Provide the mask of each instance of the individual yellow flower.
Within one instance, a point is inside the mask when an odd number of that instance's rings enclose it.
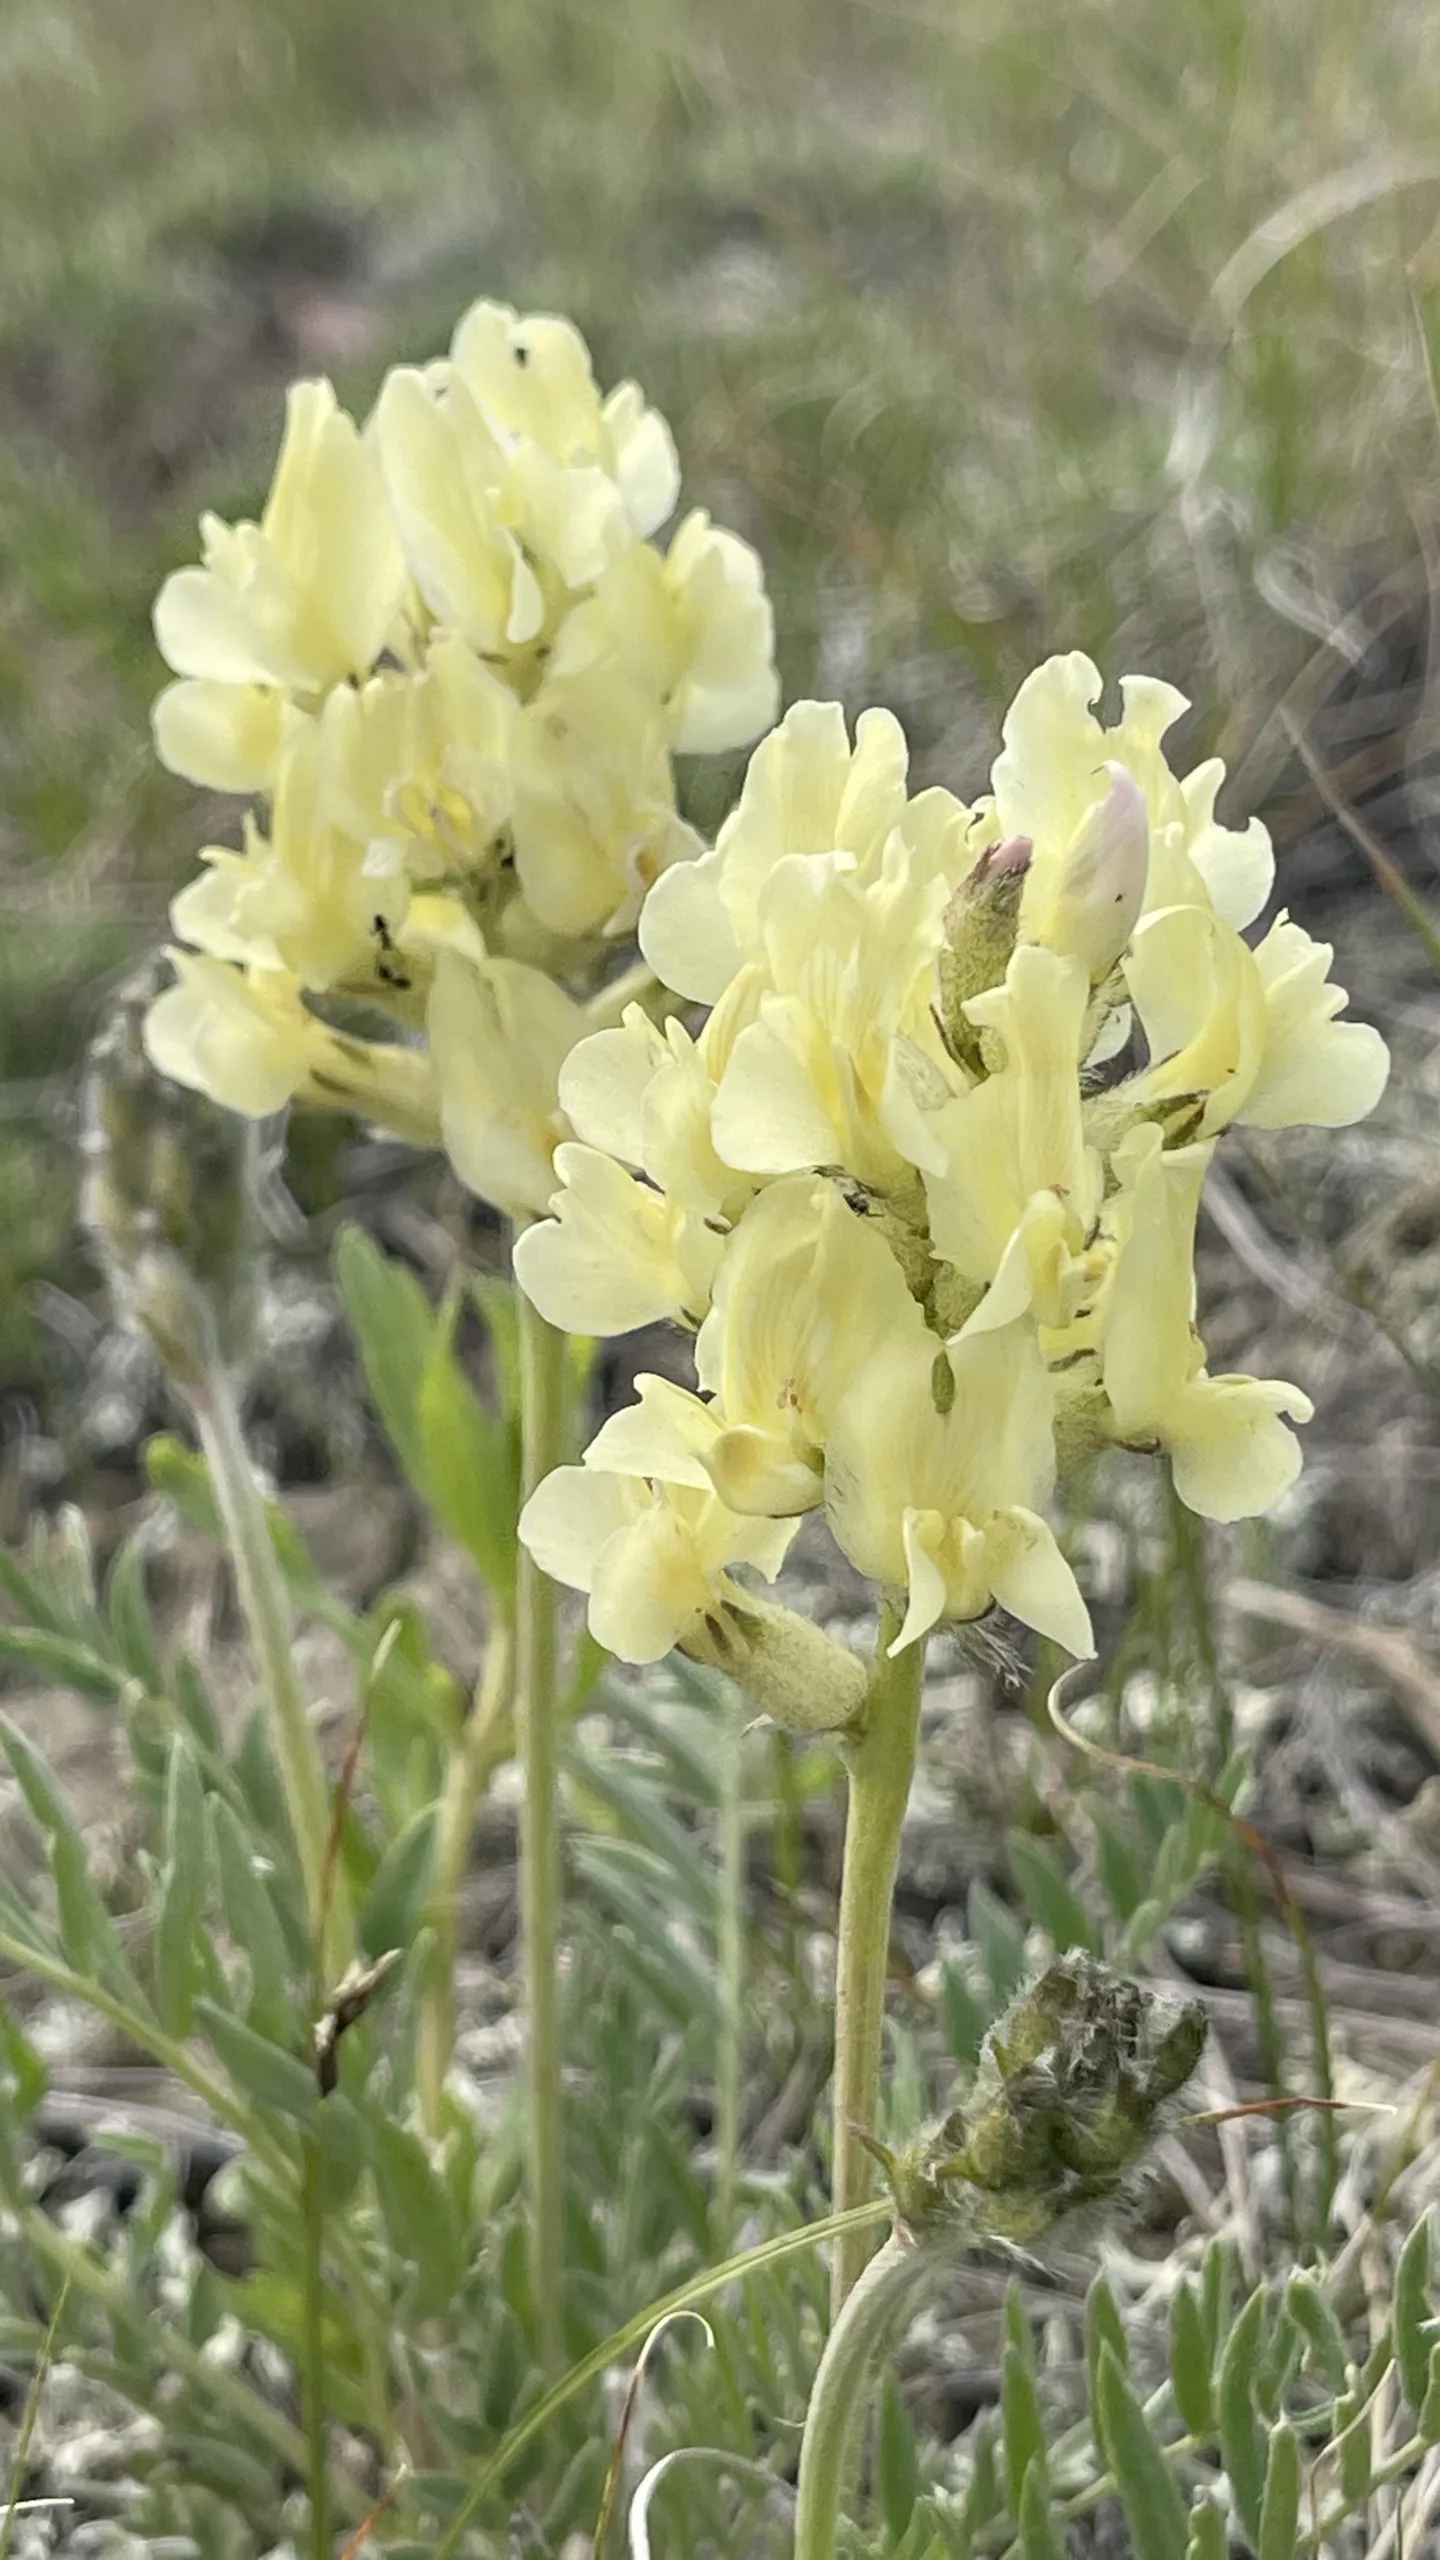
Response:
[[[214,957],[176,950],[169,953],[177,979],[150,1007],[143,1032],[148,1056],[163,1074],[250,1118],[266,1117],[298,1096],[375,1119],[416,1145],[437,1145],[440,1138],[439,1098],[431,1062],[421,1052],[398,1044],[359,1041],[336,1031],[307,1011],[297,982],[284,971],[244,970]]]
[[[496,436],[513,447],[528,447],[568,470],[596,469],[618,491],[628,532],[639,539],[653,535],[672,513],[680,490],[679,464],[669,429],[633,382],[624,382],[603,399],[596,387],[585,342],[570,322],[552,315],[520,315],[507,306],[483,300],[473,305],[458,326],[450,348],[453,367]]]
[[[943,1620],[980,1617],[997,1600],[1022,1621],[1082,1656],[1094,1652],[1088,1614],[1073,1575],[1039,1509],[1054,1485],[1053,1395],[1031,1328],[1021,1324],[956,1344],[947,1354],[931,1343],[901,1340],[879,1353],[858,1375],[839,1409],[826,1449],[826,1509],[837,1542],[859,1569],[882,1584],[908,1591],[908,1609],[891,1651],[897,1653]],[[947,1382],[937,1398],[937,1356]]]
[[[1059,889],[1060,878],[1100,804],[1116,791],[1117,773],[1126,775],[1144,796],[1150,843],[1144,903],[1148,907],[1202,901],[1237,928],[1252,922],[1268,898],[1274,867],[1268,835],[1258,820],[1237,832],[1218,825],[1213,806],[1225,769],[1214,759],[1178,780],[1163,753],[1162,739],[1189,705],[1176,689],[1153,678],[1132,676],[1121,679],[1122,718],[1114,728],[1103,728],[1092,711],[1103,690],[1099,672],[1088,658],[1078,652],[1050,659],[1023,682],[1003,725],[1004,751],[992,770],[993,826],[997,837],[1028,837],[1034,849],[1021,920],[1021,934],[1047,940],[1043,925]]]
[[[506,518],[504,490],[509,462],[463,387],[443,368],[394,368],[385,381],[375,412],[374,435],[388,501],[411,575],[429,614],[482,655],[502,661],[536,639],[546,618],[546,600],[536,570]]]
[[[924,1174],[931,1242],[937,1255],[978,1292],[978,1302],[963,1323],[965,1333],[993,1330],[1033,1309],[1038,1322],[1053,1328],[1068,1325],[1087,1286],[1087,1247],[1102,1195],[1102,1166],[1085,1138],[1080,1079],[1090,988],[1086,963],[1033,944],[1021,944],[1014,953],[1003,986],[967,1002],[968,1017],[997,1041],[1003,1056],[992,1074],[945,1105],[930,1124],[944,1167]]]
[[[858,1369],[892,1343],[928,1340],[921,1312],[882,1236],[829,1184],[800,1174],[772,1184],[747,1208],[729,1243],[696,1349],[697,1379],[723,1426],[712,1440],[704,1463],[723,1501],[738,1512],[779,1517],[809,1509],[822,1501],[825,1449],[834,1416]]]
[[[1158,1128],[1137,1128],[1125,1143],[1128,1212],[1100,1311],[1102,1374],[1115,1438],[1131,1446],[1160,1447],[1170,1456],[1177,1492],[1188,1507],[1213,1520],[1232,1521],[1271,1509],[1295,1481],[1301,1462],[1299,1443],[1285,1422],[1311,1419],[1310,1399],[1287,1382],[1236,1375],[1208,1376],[1194,1321],[1193,1247],[1198,1204],[1212,1149],[1205,1144],[1164,1151]]]
[[[602,1336],[620,1334],[667,1318],[696,1326],[707,1309],[724,1242],[708,1221],[647,1185],[602,1151],[568,1142],[556,1148],[553,1171],[560,1186],[550,1203],[554,1215],[517,1237],[514,1255],[516,1276],[542,1314],[559,1329]]]
[[[899,724],[889,712],[874,709],[859,716],[853,747],[839,705],[806,702],[795,705],[751,757],[739,804],[721,829],[714,851],[658,884],[646,904],[640,927],[641,947],[662,983],[689,998],[714,1004],[745,964],[763,957],[761,901],[774,869],[789,856],[850,855],[861,886],[874,874],[891,834],[906,820],[912,840],[923,843],[931,868],[944,867],[936,847],[949,846],[953,879],[961,877],[973,856],[961,852],[972,815],[946,793],[932,792],[906,803],[907,749]]]
[[[773,656],[773,620],[758,555],[736,536],[714,527],[704,510],[686,516],[663,557],[647,544],[634,543],[603,572],[592,595],[568,617],[557,641],[552,670],[561,676],[612,663],[631,669],[663,709],[669,742],[678,752],[716,752],[749,743],[774,719],[779,699]]]
[[[1205,909],[1178,906],[1143,918],[1123,967],[1127,985],[1154,1060],[1133,1087],[1136,1100],[1144,1104],[1196,1100],[1198,1135],[1213,1136],[1233,1122],[1271,1128],[1303,1124],[1343,1127],[1367,1115],[1379,1099],[1388,1076],[1388,1051],[1373,1027],[1337,1021],[1347,995],[1328,980],[1331,946],[1317,944],[1283,913],[1253,952],[1227,924]]]
[[[519,716],[513,749],[514,849],[519,886],[532,913],[553,933],[571,938],[601,931],[611,937],[632,930],[647,891],[664,869],[697,853],[699,840],[678,815],[662,710],[623,667],[611,664],[549,679]]]
[[[557,1468],[531,1496],[520,1518],[519,1536],[549,1576],[588,1594],[589,1627],[599,1642],[623,1661],[652,1662],[692,1636],[707,1615],[744,1603],[748,1595],[731,1579],[731,1567],[751,1566],[773,1581],[795,1529],[793,1522],[735,1516],[715,1496],[695,1442],[707,1410],[689,1398],[684,1418],[676,1419],[674,1391],[665,1380],[640,1379],[640,1401],[602,1427],[580,1467]]]
[[[561,1063],[587,1027],[583,1010],[544,973],[501,957],[475,960],[450,952],[437,959],[427,1012],[429,1051],[440,1093],[442,1138],[453,1165],[468,1187],[513,1217],[530,1217],[543,1210],[554,1187],[553,1154],[566,1129],[556,1098]]]
[[[343,678],[369,672],[386,641],[403,601],[405,571],[375,457],[324,381],[300,383],[289,393],[285,434],[270,495],[260,522],[228,526],[212,514],[202,518],[203,565],[175,572],[163,585],[154,613],[161,654],[185,682],[163,694],[155,715],[161,757],[190,778],[225,788],[262,787],[271,777],[280,742],[280,696],[314,702]]]

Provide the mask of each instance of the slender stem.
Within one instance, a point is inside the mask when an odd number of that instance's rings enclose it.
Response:
[[[303,2318],[301,2386],[302,2426],[306,2444],[311,2560],[331,2560],[332,2550],[326,2428],[327,2400],[324,2325],[323,2266],[324,2220],[324,2130],[305,2138],[302,2182],[303,2280]],[[324,2125],[323,2100],[320,2121]]]
[[[451,1760],[438,1813],[429,1919],[435,1940],[422,1998],[418,2034],[418,2079],[423,2120],[431,2136],[442,2131],[444,2087],[453,2051],[455,2027],[455,1983],[460,1903],[478,1804],[502,1752],[505,1727],[511,1705],[514,1653],[512,1630],[498,1617],[489,1640],[484,1670],[458,1749]]]
[[[935,2264],[933,2253],[919,2251],[908,2233],[896,2229],[859,2275],[833,2325],[812,2389],[802,2436],[793,2560],[834,2560],[840,2520],[858,2464],[872,2376],[893,2335],[895,2326]]]
[[[563,2192],[558,1974],[560,1869],[557,1691],[558,1590],[521,1545],[516,1564],[515,1712],[523,1778],[520,1836],[521,1930],[526,2012],[529,2119],[527,2158],[533,2253],[532,2270],[542,2362],[553,2373],[562,2358]],[[563,1455],[566,1391],[566,1341],[519,1292],[517,1296],[521,1389],[521,1494],[525,1500]]]
[[[719,1933],[720,2023],[716,2064],[717,2169],[715,2203],[715,2241],[721,2253],[728,2253],[733,2244],[739,2161],[745,1966],[744,1900],[745,1880],[745,1809],[743,1787],[745,1711],[737,1700],[728,1707],[723,1738],[720,1813]]]
[[[924,1665],[924,1641],[911,1644],[892,1659],[886,1649],[896,1630],[895,1613],[887,1606],[882,1615],[862,1735],[848,1750],[848,1803],[837,1952],[832,2199],[837,2212],[865,2202],[870,2193],[874,2164],[862,2137],[876,2132],[890,1927],[902,1827],[916,1761]],[[832,2315],[837,2315],[870,2254],[871,2234],[854,2230],[839,2243],[832,2266]]]
[[[236,1399],[219,1356],[210,1359],[204,1381],[188,1390],[234,1566],[241,1605],[270,1706],[272,1731],[289,1817],[299,1855],[312,1927],[325,1935],[325,1964],[331,1979],[339,1978],[354,1944],[343,1880],[335,1876],[328,1913],[324,1910],[326,1854],[330,1824],[327,1790],[317,1746],[294,1666],[292,1625],[288,1597],[242,1432]]]

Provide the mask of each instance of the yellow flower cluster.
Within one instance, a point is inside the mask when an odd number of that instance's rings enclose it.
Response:
[[[837,1542],[861,1571],[909,1598],[894,1649],[997,1603],[1080,1655],[1093,1649],[1084,1600],[1043,1514],[1059,1478],[1108,1442],[1167,1454],[1183,1501],[1220,1521],[1267,1509],[1294,1480],[1308,1400],[1288,1383],[1208,1374],[1193,1319],[1195,1214],[1215,1142],[1229,1125],[1348,1124],[1373,1108],[1389,1067],[1378,1033],[1343,1021],[1328,952],[1283,915],[1256,944],[1242,939],[1272,888],[1272,850],[1258,821],[1236,833],[1217,823],[1218,762],[1176,778],[1162,745],[1185,700],[1151,678],[1127,678],[1118,725],[1098,722],[1099,673],[1074,654],[1041,666],[1013,702],[988,797],[970,809],[941,789],[908,796],[906,743],[888,712],[864,713],[852,744],[838,707],[800,703],[754,753],[741,800],[711,852],[659,879],[640,914],[640,944],[660,981],[710,1012],[697,1036],[633,1007],[564,1060],[559,1092],[575,1137],[558,1148],[552,1215],[519,1238],[517,1276],[553,1324],[604,1335],[666,1317],[694,1329],[698,1393],[650,1376],[574,1467],[552,1473],[527,1504],[521,1534],[548,1573],[588,1593],[593,1633],[622,1659],[648,1661],[678,1642],[702,1651],[751,1608],[733,1567],[775,1576],[801,1514],[823,1505]]]
[[[198,784],[264,796],[239,851],[207,847],[202,874],[174,901],[176,983],[152,1009],[147,1045],[162,1070],[253,1117],[300,1095],[357,1109],[422,1142],[444,1140],[470,1186],[515,1215],[539,1209],[552,1191],[559,1062],[603,1011],[608,959],[666,866],[700,849],[676,810],[672,758],[750,742],[776,715],[772,622],[756,554],[694,511],[660,552],[652,538],[675,510],[680,475],[670,431],[631,382],[601,398],[582,339],[568,322],[480,301],[462,318],[445,361],[391,371],[363,430],[340,409],[327,382],[295,386],[272,491],[259,524],[202,520],[203,562],[169,578],[155,608],[157,640],[177,678],[155,706],[160,757]]]

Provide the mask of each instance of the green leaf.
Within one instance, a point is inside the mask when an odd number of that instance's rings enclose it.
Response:
[[[449,2302],[466,2273],[462,2238],[453,2201],[419,2137],[392,2119],[375,2114],[368,2125],[368,2149],[382,2215],[395,2255],[414,2267],[418,2281],[418,2311],[423,2318],[440,2310]]]
[[[985,1885],[978,1881],[971,1887],[967,1900],[968,1934],[977,1946],[997,2004],[1001,2007],[1015,1995],[1028,1970],[1023,1927],[1006,1905]]]
[[[1088,2290],[1085,2306],[1085,2344],[1089,2403],[1094,2416],[1099,2447],[1106,2461],[1113,2466],[1111,2451],[1105,2436],[1099,2397],[1099,2377],[1102,2354],[1108,2348],[1124,2372],[1128,2372],[1129,2362],[1128,2345],[1121,2316],[1109,2287],[1102,2275],[1097,2274]]]
[[[1349,2387],[1336,2403],[1332,2422],[1331,2449],[1337,2459],[1342,2490],[1350,2509],[1358,2508],[1369,2496],[1372,2478],[1370,2396],[1358,2371],[1352,2366]]]
[[[1124,1923],[1132,1919],[1144,1897],[1144,1889],[1131,1844],[1122,1826],[1109,1807],[1097,1802],[1089,1806],[1096,1843],[1096,1862],[1099,1881],[1117,1919]]]
[[[1147,2560],[1185,2560],[1188,2535],[1185,2506],[1156,2440],[1118,2359],[1107,2343],[1100,2353],[1097,2405],[1105,2445],[1137,2553]]]
[[[893,2369],[886,2373],[879,2404],[874,2462],[875,2490],[887,2537],[896,2544],[907,2534],[920,2489],[920,2472],[913,2423]]]
[[[189,2031],[199,1970],[199,1948],[206,1893],[206,1839],[204,1797],[193,1753],[179,1736],[170,1749],[164,1816],[164,1851],[154,1953],[156,2003],[163,2026],[173,2035],[181,2038]]]
[[[77,1973],[96,1973],[143,2008],[148,2005],[123,1950],[113,1922],[94,1883],[83,1841],[73,1814],[47,1763],[7,1717],[0,1716],[0,1741],[33,1820],[44,1836],[56,1893],[59,1933],[65,1958]]]
[[[1296,2269],[1287,2280],[1285,2296],[1286,2306],[1305,2339],[1307,2360],[1312,2370],[1332,2391],[1343,2391],[1349,2362],[1347,2343],[1335,2312],[1327,2296],[1307,2273]]]
[[[1213,2421],[1212,2359],[1199,2300],[1191,2282],[1183,2280],[1172,2298],[1169,2323],[1170,2374],[1176,2407],[1188,2432],[1202,2439],[1209,2434]]]
[[[1431,2240],[1429,2214],[1419,2220],[1401,2248],[1395,2276],[1393,2315],[1394,2351],[1407,2401],[1417,2414],[1425,2399],[1428,2386],[1431,2341],[1430,2328]]]
[[[971,2476],[967,2486],[961,2513],[962,2538],[967,2535],[973,2538],[1001,2513],[1002,2491],[997,2450],[997,2427],[992,2416],[978,2421],[972,2435]]]
[[[454,1353],[452,1335],[457,1303],[452,1299],[436,1324],[418,1390],[416,1421],[422,1475],[419,1486],[444,1528],[466,1549],[503,1607],[513,1607],[519,1497],[519,1447],[516,1432],[486,1412]]]
[[[210,1761],[222,1760],[225,1754],[225,1741],[218,1717],[202,1674],[190,1654],[182,1650],[173,1660],[169,1688],[177,1711],[205,1758]]]
[[[1302,2477],[1299,2439],[1289,2421],[1282,2418],[1270,2432],[1262,2505],[1256,2549],[1257,2560],[1294,2560],[1298,2533]]]
[[[163,1683],[158,1644],[145,1581],[145,1552],[140,1535],[126,1539],[117,1552],[108,1580],[106,1599],[109,1622],[122,1660],[130,1673],[153,1695],[160,1693]]]
[[[18,1561],[8,1550],[0,1546],[0,1594],[7,1598],[22,1623],[55,1632],[62,1632],[62,1620],[37,1582],[28,1575]]]
[[[340,1231],[334,1257],[336,1280],[356,1339],[369,1391],[382,1424],[412,1485],[424,1495],[426,1464],[419,1410],[426,1365],[436,1328],[436,1313],[423,1287],[411,1272],[387,1257],[361,1228],[351,1225]]]
[[[1019,1896],[1033,1919],[1047,1935],[1058,1955],[1078,1947],[1095,1956],[1100,1953],[1097,1931],[1054,1852],[1032,1834],[1014,1828],[1006,1835],[1009,1858]]]
[[[1428,2444],[1440,2443],[1440,2344],[1431,2351],[1426,2394],[1417,2417],[1417,2430]]]
[[[259,1872],[255,1847],[230,1805],[213,1795],[207,1805],[216,1868],[227,1930],[246,1959],[250,1985],[246,2015],[249,2026],[268,2043],[282,2041],[294,2025],[290,1957],[271,1894]]]
[[[973,2064],[978,2057],[991,2014],[990,2004],[977,1998],[959,1964],[947,1962],[941,1968],[940,2002],[941,2018],[947,2048],[956,2062],[963,2065]]]
[[[102,1703],[111,1705],[125,1695],[131,1677],[120,1663],[109,1661],[89,1647],[68,1636],[33,1627],[0,1627],[0,1664]]]
[[[1006,2299],[1006,2341],[1002,2357],[1001,2408],[1006,2486],[1011,2509],[1018,2517],[1027,2475],[1033,2465],[1045,2479],[1046,2437],[1035,2372],[1033,2341],[1018,2286],[1011,2280]]]
[[[1245,2304],[1224,2347],[1217,2391],[1220,2448],[1243,2527],[1253,2541],[1258,2530],[1265,2475],[1265,2439],[1254,2406],[1264,2343],[1265,2295],[1258,2289]]]
[[[438,1809],[433,1805],[422,1808],[391,1842],[383,1855],[360,1912],[357,1931],[364,1952],[371,1960],[411,1942],[430,1887]]]
[[[1230,2544],[1224,2514],[1203,2494],[1190,2511],[1185,2560],[1229,2560]]]
[[[1021,2560],[1064,2560],[1063,2547],[1051,2517],[1048,2482],[1042,2464],[1034,2463],[1027,2473],[1018,2503],[1017,2518],[1019,2527],[1018,2542]]]
[[[9,2087],[4,2113],[11,2122],[27,2122],[48,2089],[48,2067],[21,2027],[7,2003],[0,2001],[0,2071]]]
[[[296,2057],[208,1999],[202,1997],[195,2002],[195,2020],[210,2042],[237,2091],[308,2126],[314,2123],[320,2103],[314,2074]]]

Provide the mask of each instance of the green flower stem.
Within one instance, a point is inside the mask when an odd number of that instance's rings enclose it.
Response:
[[[516,1564],[515,1716],[523,1776],[520,1840],[521,1931],[527,2032],[526,2062],[529,2111],[527,2158],[533,2254],[532,2270],[542,2361],[548,2373],[558,2369],[562,2355],[563,2197],[558,1966],[561,1885],[557,1711],[558,1590],[521,1545]],[[521,1393],[521,1487],[522,1503],[563,1456],[567,1375],[567,1338],[546,1323],[522,1292],[517,1292]]]
[[[897,1614],[888,1606],[883,1610],[861,1737],[848,1747],[848,1803],[837,1952],[832,2199],[837,2212],[866,2202],[875,2165],[862,2137],[874,2134],[877,2122],[890,1926],[902,1827],[916,1761],[924,1664],[924,1641],[911,1644],[892,1659],[885,1650],[897,1631]],[[837,2247],[832,2269],[832,2313],[837,2315],[871,2253],[871,2233],[850,2231]]]
[[[793,2560],[834,2560],[841,2517],[857,2474],[872,2380],[901,2320],[937,2264],[933,2251],[919,2249],[909,2234],[897,2228],[861,2272],[834,2322],[811,2392],[801,2446]]]
[[[511,1627],[498,1617],[488,1645],[483,1676],[447,1777],[438,1815],[429,1919],[435,1942],[421,2003],[417,2069],[423,2119],[432,2137],[442,2131],[444,2087],[453,2051],[455,2024],[455,1979],[460,1901],[478,1804],[505,1748],[504,1738],[512,1702],[514,1651]]]
[[[300,1860],[312,1930],[327,1980],[338,1980],[353,1952],[353,1935],[343,1878],[337,1869],[326,1882],[330,1813],[326,1784],[315,1738],[295,1670],[289,1600],[269,1532],[264,1505],[244,1441],[235,1395],[218,1355],[207,1362],[205,1378],[186,1387],[235,1569],[240,1601],[270,1707],[272,1732],[288,1813]]]

